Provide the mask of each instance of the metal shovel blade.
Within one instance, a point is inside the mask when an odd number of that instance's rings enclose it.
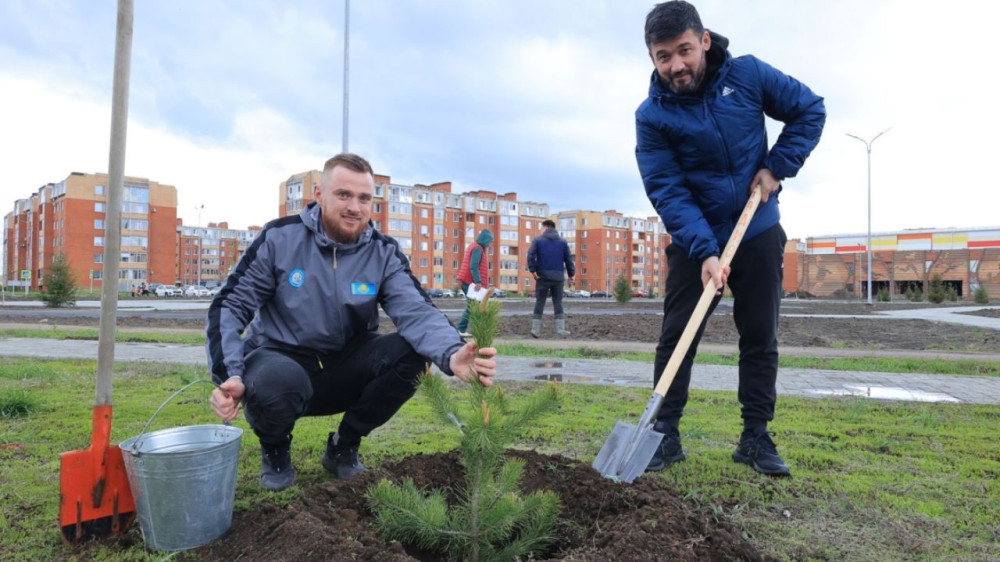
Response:
[[[627,483],[631,483],[645,471],[664,435],[652,429],[652,424],[633,425],[618,420],[613,431],[599,452],[591,466],[604,477]]]

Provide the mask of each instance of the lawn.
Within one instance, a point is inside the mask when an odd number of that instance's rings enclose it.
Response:
[[[881,402],[852,397],[814,399],[780,398],[774,438],[793,471],[793,478],[772,480],[730,460],[740,426],[735,393],[694,391],[681,427],[688,460],[654,477],[666,480],[678,496],[705,506],[736,523],[759,550],[784,560],[997,560],[1000,540],[1000,515],[994,502],[1000,495],[1000,459],[995,438],[1000,406]],[[162,560],[162,553],[147,552],[141,542],[125,550],[100,544],[74,549],[63,545],[58,529],[59,453],[89,446],[95,365],[93,361],[44,361],[0,357],[0,560]],[[517,447],[567,455],[589,464],[618,419],[635,422],[650,394],[647,389],[564,384],[558,413],[547,417],[519,441]],[[183,384],[204,376],[202,368],[169,364],[121,363],[115,372],[113,443],[136,436],[158,406]],[[262,502],[288,502],[307,487],[328,478],[319,463],[327,432],[335,428],[336,419],[306,418],[298,423],[292,458],[299,470],[299,484],[279,494],[258,489],[259,452],[251,431],[244,433],[237,486],[236,510],[249,509]],[[361,453],[368,466],[414,454],[448,450],[454,446],[453,428],[439,425],[422,395],[409,402],[394,419],[364,442]],[[163,410],[150,430],[216,421],[206,401],[210,385],[195,385]],[[542,383],[504,384],[515,395]],[[241,417],[235,426],[248,429]]]

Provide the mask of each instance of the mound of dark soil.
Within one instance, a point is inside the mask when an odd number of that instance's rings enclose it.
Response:
[[[529,452],[514,452],[526,462],[522,486],[525,492],[546,489],[560,494],[562,506],[556,541],[550,552],[536,554],[533,560],[560,560],[614,562],[642,562],[676,560],[714,561],[763,560],[762,556],[742,537],[738,528],[709,510],[678,499],[659,478],[643,477],[631,484],[620,484],[601,477],[593,468],[562,456],[550,456]],[[384,477],[396,481],[409,476],[420,488],[445,490],[451,495],[465,480],[456,452],[445,454],[413,456],[369,472],[349,481],[331,481],[303,491],[301,498],[286,506],[267,505],[235,514],[232,528],[222,539],[193,553],[200,560],[226,562],[237,560],[296,561],[303,560],[400,562],[445,560],[440,556],[383,539],[374,529],[374,518],[364,499],[364,490]]]

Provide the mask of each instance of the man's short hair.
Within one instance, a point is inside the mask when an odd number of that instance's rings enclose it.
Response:
[[[542,226],[548,228],[555,228],[555,223],[551,219],[547,219],[542,222]]]
[[[373,170],[369,162],[362,157],[352,153],[340,153],[326,161],[324,165],[323,174],[329,172],[339,165],[357,173],[367,173],[374,176]]]
[[[684,0],[670,0],[656,5],[647,15],[645,27],[645,40],[647,49],[653,45],[680,36],[690,29],[700,38],[704,31],[700,17],[695,7]]]

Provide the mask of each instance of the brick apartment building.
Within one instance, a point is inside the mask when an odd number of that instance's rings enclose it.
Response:
[[[550,217],[557,225],[557,229],[570,245],[577,269],[577,288],[589,290],[611,290],[618,275],[624,275],[634,288],[661,293],[666,273],[664,250],[669,240],[659,220],[627,218],[616,212],[566,211],[551,215],[548,203],[519,201],[515,192],[500,194],[486,189],[454,194],[450,182],[411,186],[392,183],[390,176],[376,174],[372,219],[377,229],[395,238],[409,258],[412,272],[426,288],[456,288],[456,278],[466,246],[473,241],[481,230],[488,228],[495,238],[487,252],[489,283],[506,291],[525,294],[533,289],[532,279],[527,270],[527,253],[533,239],[544,231],[541,222]],[[293,175],[279,186],[279,215],[285,216],[299,212],[312,198],[314,186],[318,184],[321,172],[314,170]]]
[[[246,249],[259,227],[243,230],[229,229],[227,223],[211,223],[206,227],[185,227],[177,216],[177,189],[145,178],[124,177],[119,290],[127,291],[134,285],[159,283],[168,285],[218,282],[224,279]],[[102,283],[108,178],[106,174],[87,174],[73,172],[65,180],[44,185],[29,197],[15,201],[14,209],[4,217],[4,278],[9,281],[27,280],[32,290],[44,289],[45,274],[58,254],[65,253],[78,285],[99,292]],[[200,276],[197,264],[202,263]]]
[[[222,283],[241,258],[256,235],[262,228],[258,226],[251,226],[248,230],[230,229],[228,222],[210,223],[206,226],[185,226],[179,217],[176,222],[176,270],[175,274],[176,284],[212,286]]]
[[[31,289],[44,289],[46,272],[56,255],[65,253],[72,271],[81,287],[90,284],[98,291],[102,281],[108,178],[106,174],[87,174],[74,172],[62,181],[44,185],[28,198],[16,201],[12,212],[4,217],[5,256],[4,273],[7,280],[21,280],[27,276]],[[176,188],[143,178],[124,177],[121,241],[121,265],[118,284],[121,290],[128,290],[129,285],[156,282],[173,284],[176,259],[175,252]]]
[[[409,257],[413,273],[426,288],[454,288],[464,249],[482,229],[490,229],[495,241],[487,251],[489,283],[514,293],[529,293],[534,285],[525,265],[531,241],[543,231],[541,222],[549,217],[570,246],[577,270],[577,289],[612,291],[616,279],[623,274],[634,289],[662,296],[667,272],[664,250],[671,240],[658,218],[629,218],[614,210],[600,211],[567,210],[551,214],[549,204],[518,200],[515,192],[501,194],[485,190],[454,194],[450,182],[411,185],[394,184],[388,175],[376,175],[372,218],[377,228],[395,238]],[[261,228],[231,229],[226,221],[200,226],[184,225],[177,215],[177,188],[143,178],[125,177],[123,200],[120,290],[144,283],[211,285],[223,281]],[[26,280],[32,290],[44,289],[46,272],[57,254],[65,252],[79,285],[100,291],[103,262],[107,175],[74,172],[60,182],[43,185],[27,198],[18,200],[3,220],[3,275],[7,283]],[[926,293],[930,280],[937,274],[964,299],[970,299],[981,286],[991,299],[1000,299],[1000,227],[969,229],[923,229],[873,234],[873,294],[885,288],[897,299],[913,288]],[[865,298],[868,279],[865,235],[832,235],[789,241],[785,252],[784,291],[821,297]],[[296,213],[312,198],[313,186],[319,183],[319,170],[293,175],[279,187],[279,217]]]

